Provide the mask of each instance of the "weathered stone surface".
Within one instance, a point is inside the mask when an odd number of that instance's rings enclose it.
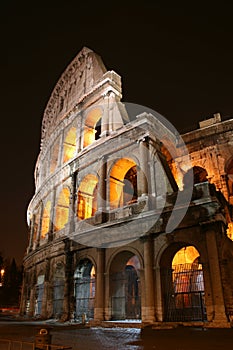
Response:
[[[67,68],[57,83],[46,108],[42,124],[42,144],[35,171],[36,190],[28,209],[30,232],[29,246],[24,261],[25,273],[20,313],[33,317],[81,320],[86,317],[96,323],[113,319],[142,319],[143,324],[168,321],[194,324],[198,321],[210,327],[220,326],[228,327],[232,321],[233,299],[233,281],[231,277],[233,266],[233,246],[227,226],[232,220],[230,203],[233,195],[232,174],[233,134],[233,120],[221,121],[219,114],[208,122],[201,123],[201,128],[182,135],[189,153],[185,152],[185,144],[177,144],[177,137],[151,114],[143,113],[130,122],[125,108],[121,101],[121,78],[113,71],[107,72],[99,56],[85,47]],[[196,249],[198,256],[190,263],[181,261],[183,269],[179,275],[190,280],[182,284],[183,292],[177,292],[173,260],[178,251],[186,252],[190,246]],[[195,185],[188,175],[193,166]],[[169,222],[172,231],[167,230]],[[200,314],[194,314],[197,307]]]

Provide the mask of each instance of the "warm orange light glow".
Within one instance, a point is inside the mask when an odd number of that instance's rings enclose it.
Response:
[[[71,159],[75,156],[76,148],[76,141],[77,135],[76,137],[77,131],[78,130],[74,127],[71,127],[66,136],[63,146],[63,163],[64,163]]]
[[[5,270],[3,269],[1,269],[1,276],[2,278],[5,272]]]
[[[98,180],[96,176],[92,174],[88,174],[82,181],[79,187],[78,192],[78,210],[77,214],[79,219],[83,220],[93,216],[97,208],[97,186]]]
[[[171,170],[176,182],[178,187],[179,187],[179,190],[183,190],[183,176],[181,172],[179,171],[178,170],[174,163],[172,164],[171,165]]]
[[[85,126],[84,131],[84,139],[83,146],[84,148],[91,144],[95,141],[95,136],[96,130],[92,128]]]
[[[102,116],[102,110],[99,108],[95,108],[88,112],[85,122],[84,133],[83,145],[84,149],[86,147],[94,142],[96,138],[96,134],[97,130],[96,131],[96,126],[98,122]]]
[[[233,239],[233,223],[229,223],[228,226],[227,231],[227,235],[232,241]]]
[[[54,227],[56,231],[61,229],[65,226],[68,221],[69,217],[69,202],[70,192],[68,188],[63,188],[60,193],[58,199],[56,207],[55,216],[55,227]]]
[[[136,167],[136,163],[131,159],[123,158],[117,161],[114,165],[111,171],[110,178],[110,206],[112,209],[120,207],[124,205],[124,199],[123,195],[124,191],[124,179],[126,174],[132,167]]]
[[[172,262],[172,267],[183,264],[192,264],[199,256],[199,254],[196,248],[192,246],[188,246],[179,250],[175,255]]]
[[[133,256],[127,261],[126,265],[128,266],[132,266],[136,269],[134,270],[139,270],[140,268],[140,262],[137,256],[135,255]]]
[[[51,201],[47,201],[47,202],[44,208],[42,218],[41,234],[41,238],[44,239],[49,230],[50,220],[51,205]]]

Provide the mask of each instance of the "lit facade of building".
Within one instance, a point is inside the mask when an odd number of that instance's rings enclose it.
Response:
[[[232,324],[233,306],[233,253],[232,230],[233,178],[233,119],[222,121],[219,115],[200,123],[200,128],[183,135],[184,144],[177,142],[177,137],[152,113],[139,111],[133,119],[129,117],[128,108],[121,102],[121,80],[119,75],[112,71],[107,71],[100,57],[85,47],[69,65],[54,88],[43,117],[41,148],[35,171],[36,190],[28,209],[28,218],[30,230],[29,245],[24,260],[24,280],[22,292],[21,313],[29,317],[54,318],[80,321],[85,313],[88,320],[96,324],[111,320],[141,320],[142,324],[170,322],[203,322],[210,327],[228,327]]]

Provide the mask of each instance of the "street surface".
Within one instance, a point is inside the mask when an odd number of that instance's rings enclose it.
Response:
[[[79,325],[64,325],[57,323],[51,325],[52,343],[65,346],[72,346],[72,350],[91,350],[95,349],[100,350],[169,350],[213,350],[232,349],[233,339],[233,329],[208,329],[204,330],[200,328],[189,328],[179,327],[175,329],[161,330],[146,330],[141,334],[141,330],[136,328],[85,328]],[[24,322],[0,317],[0,339],[8,339],[21,340],[30,342],[34,342],[36,333],[38,333],[38,328],[45,326],[45,323],[39,322]],[[7,350],[7,346],[0,342],[0,350]],[[15,345],[12,350],[21,349]],[[25,350],[29,349],[27,346]]]

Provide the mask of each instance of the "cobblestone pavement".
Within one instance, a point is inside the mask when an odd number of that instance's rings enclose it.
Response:
[[[65,346],[72,346],[72,350],[223,350],[231,349],[233,342],[233,329],[209,329],[205,330],[198,328],[188,328],[178,327],[177,329],[159,330],[146,330],[141,333],[140,329],[132,328],[82,328],[75,326],[53,325],[51,330],[52,338],[52,344],[57,344]],[[33,322],[10,322],[0,320],[0,339],[4,338],[34,342],[36,332],[38,331],[39,323]],[[7,346],[0,343],[0,350],[7,350]],[[21,350],[31,350],[28,346]],[[20,347],[14,347],[13,350],[18,350]]]

